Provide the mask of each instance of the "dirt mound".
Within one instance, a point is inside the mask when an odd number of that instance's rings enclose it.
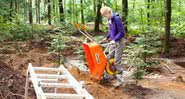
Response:
[[[147,98],[148,95],[152,95],[153,93],[151,89],[145,88],[140,85],[132,84],[126,84],[123,89],[124,92],[133,97],[134,96],[138,99],[138,98],[141,99],[147,99]]]
[[[47,52],[47,45],[45,44],[45,40],[42,40],[38,45],[36,41],[34,42],[29,41],[25,42],[18,42],[19,47],[18,47],[21,53],[19,53],[18,49],[16,49],[16,53],[2,53],[3,59],[1,56],[0,63],[0,99],[23,99],[24,95],[25,82],[26,77],[24,76],[27,69],[28,63],[32,62],[34,66],[55,66],[53,60],[49,60],[48,58],[52,56]],[[16,44],[11,42],[6,42],[2,43],[1,42],[0,46],[3,46],[3,48],[10,48],[6,46],[9,46],[15,48]],[[35,96],[34,89],[31,87],[29,87],[29,97],[32,99],[36,99]],[[30,84],[31,86],[31,81]]]
[[[24,95],[25,80],[25,76],[21,75],[21,73],[13,70],[12,68],[8,67],[9,66],[5,63],[1,61],[0,62],[0,70],[1,68],[0,75],[0,99],[22,99]],[[30,89],[29,91],[29,95],[33,96],[33,97],[35,96],[34,93],[33,89]]]
[[[114,96],[114,99],[120,99],[124,97],[128,97],[127,96],[126,94],[122,92],[123,91],[119,89],[115,89],[111,84],[100,84],[99,81],[92,78],[91,78],[89,73],[88,72],[84,72],[80,71],[77,67],[71,67],[73,68],[69,69],[70,73],[79,81],[85,81],[85,85],[84,86],[89,93],[96,99],[112,99]]]
[[[185,83],[185,81],[181,75],[180,75],[176,77],[175,81]]]
[[[79,81],[83,81],[83,80],[87,81],[91,81],[94,79],[91,78],[89,73],[87,72],[80,71],[80,69],[74,66],[70,69],[69,68],[69,72]]]
[[[170,53],[168,54],[166,53],[162,54],[162,57],[180,57],[185,56],[185,40],[182,38],[175,38],[173,36],[170,40],[170,43],[171,47],[170,45],[171,50],[170,48]]]

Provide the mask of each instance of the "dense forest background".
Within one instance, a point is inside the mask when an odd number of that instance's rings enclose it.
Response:
[[[99,10],[100,10],[101,6],[108,6],[112,8],[114,12],[118,12],[122,18],[123,21],[126,27],[126,31],[130,34],[140,34],[146,32],[157,32],[167,36],[164,37],[166,42],[164,45],[166,46],[165,51],[168,51],[169,41],[170,34],[174,36],[180,37],[184,37],[185,33],[184,34],[185,16],[184,17],[185,12],[184,7],[185,1],[179,0],[175,0],[171,2],[171,0],[131,0],[133,1],[125,0],[1,0],[0,3],[1,7],[0,12],[0,25],[1,23],[0,30],[1,40],[6,40],[4,39],[15,37],[19,35],[17,32],[31,32],[35,34],[39,27],[34,27],[33,25],[40,25],[38,26],[47,25],[52,25],[56,26],[63,25],[61,26],[68,25],[73,25],[77,22],[80,23],[91,24],[95,24],[94,31],[98,31],[106,28],[99,27],[99,24],[103,24],[107,20],[102,20]],[[32,35],[27,33],[27,34],[19,34],[21,35]],[[33,26],[30,31],[30,26]],[[107,25],[102,25],[105,26]]]

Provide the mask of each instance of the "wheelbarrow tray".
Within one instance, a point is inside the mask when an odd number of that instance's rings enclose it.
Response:
[[[83,43],[83,47],[85,54],[86,59],[88,64],[89,70],[90,68],[90,73],[92,77],[99,80],[101,79],[104,72],[107,61],[107,59],[103,51],[101,46],[97,43]]]

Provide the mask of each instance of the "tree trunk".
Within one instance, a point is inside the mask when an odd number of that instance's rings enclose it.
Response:
[[[24,9],[23,7],[24,11],[24,21],[27,22],[27,18],[28,14],[27,15],[28,10],[27,12],[28,8],[28,4],[27,3],[28,2],[24,3]]]
[[[32,0],[29,0],[29,23],[32,24],[33,24],[32,11]]]
[[[72,11],[73,18],[72,16],[73,22],[74,24],[75,22],[75,4],[74,0],[73,0],[72,5],[72,6],[73,11],[72,9],[73,13]]]
[[[150,0],[147,0],[147,25],[150,26]]]
[[[181,10],[182,4],[181,0],[179,0],[179,12],[183,11]],[[179,16],[179,21],[178,22],[180,23],[178,23],[180,27],[181,23],[181,16]]]
[[[64,18],[64,11],[63,0],[59,0],[60,13],[60,20],[62,23],[65,19]]]
[[[122,17],[125,27],[125,31],[127,34],[128,30],[127,26],[128,24],[128,0],[122,0]]]
[[[96,15],[96,0],[93,0],[93,4],[94,14],[94,18]]]
[[[51,0],[48,0],[48,24],[51,25]]]
[[[36,23],[38,23],[38,0],[35,0],[36,12]]]
[[[165,15],[166,13],[165,18],[165,38],[164,47],[164,51],[165,53],[169,53],[170,43],[170,29],[171,15],[171,0],[166,0],[166,10]]]
[[[64,16],[67,12],[66,7],[66,0],[64,0],[63,6],[64,12]]]
[[[40,25],[40,2],[42,1],[38,0],[38,22]]]
[[[55,5],[54,10],[55,11],[54,14],[56,18],[55,19],[55,20],[56,23],[60,22],[60,10],[59,3],[60,5],[59,0],[54,0],[54,4],[52,5]]]
[[[83,8],[84,10],[83,5],[83,0],[80,0],[81,4],[81,23],[84,24],[85,23],[84,20],[84,12]]]
[[[44,2],[44,13],[46,13],[46,5],[47,1],[46,0],[42,1]]]
[[[70,0],[69,3],[70,4],[69,7],[70,11],[69,9],[70,21],[71,25],[73,21],[72,19],[73,17],[72,13],[73,15],[72,10],[73,10],[72,7],[72,1]]]
[[[18,5],[17,0],[15,0],[15,12],[18,13]]]
[[[135,12],[135,0],[133,2],[133,16],[132,14],[134,20]]]
[[[97,12],[95,20],[95,26],[94,30],[95,32],[99,32],[100,31],[99,26],[101,19],[101,15],[100,11],[103,0],[98,0],[97,5]]]
[[[12,21],[12,14],[13,4],[13,0],[11,0],[10,5],[10,11],[9,20]]]
[[[75,0],[75,17],[76,21],[74,21],[78,23],[78,14],[77,10],[78,8],[76,2],[78,0]]]

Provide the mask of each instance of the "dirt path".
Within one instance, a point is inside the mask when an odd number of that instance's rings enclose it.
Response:
[[[157,72],[146,76],[145,79],[139,81],[137,85],[133,83],[125,85],[126,86],[121,86],[118,88],[114,88],[110,83],[108,84],[100,84],[91,80],[89,74],[90,76],[90,74],[86,72],[82,72],[77,68],[75,67],[71,69],[71,73],[75,76],[74,77],[80,81],[85,81],[87,82],[86,85],[87,90],[97,99],[112,99],[110,98],[114,97],[114,99],[156,99],[157,96],[157,99],[184,99],[185,95],[185,91],[184,93],[185,87],[185,78],[184,74],[185,70],[182,66],[177,65],[173,63],[169,64],[169,65],[173,70],[175,73],[176,74],[171,74],[169,70],[162,64],[159,65],[160,71],[159,73]],[[105,93],[109,93],[110,94],[105,94]]]

